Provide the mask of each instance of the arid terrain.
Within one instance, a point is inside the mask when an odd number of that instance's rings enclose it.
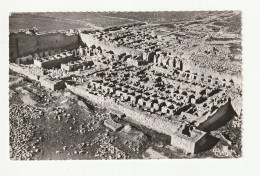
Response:
[[[237,11],[209,11],[191,12],[114,12],[46,13],[14,13],[9,16],[10,38],[9,104],[10,158],[14,160],[60,160],[119,159],[156,159],[179,158],[238,158],[242,156],[241,132],[242,118],[242,79],[241,12]],[[131,116],[132,111],[154,118],[151,123],[140,120],[135,115]],[[186,139],[194,149],[186,149],[184,144],[175,143],[173,137]],[[196,143],[196,135],[205,135],[206,144]],[[49,41],[50,45],[43,39],[34,38],[50,35],[59,34]],[[155,126],[157,116],[167,127]],[[53,87],[46,87],[47,83],[43,83],[40,79],[55,83]],[[58,46],[59,40],[70,43],[67,45]],[[173,132],[167,132],[168,124],[172,125]],[[58,64],[50,61],[56,59],[62,62]],[[70,61],[63,62],[61,58],[69,58]],[[130,110],[129,114],[122,109],[126,107]],[[31,47],[25,43],[28,37],[28,43],[33,43]],[[81,90],[88,92],[82,96]],[[67,38],[63,39],[64,30]],[[147,107],[151,99],[152,105]],[[104,99],[104,103],[99,102]]]

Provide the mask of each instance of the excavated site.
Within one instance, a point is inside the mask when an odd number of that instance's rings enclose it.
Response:
[[[9,37],[9,98],[10,160],[84,160],[107,159],[149,159],[204,158],[238,158],[242,156],[241,132],[242,118],[242,81],[241,12],[237,11],[197,12],[189,18],[165,15],[163,21],[143,16],[138,19],[132,14],[125,12],[112,13],[100,12],[104,16],[110,16],[112,21],[107,18],[109,26],[105,26],[100,16],[95,16],[96,21],[101,23],[86,24],[88,28],[78,28],[64,29],[44,31],[38,30],[41,26],[26,29],[10,30]],[[47,15],[37,16],[32,22],[42,19],[49,20],[55,18],[55,12]],[[15,27],[17,19],[24,17],[16,14],[10,17],[11,28]],[[66,12],[66,24],[75,25],[76,21],[69,21],[70,16]],[[56,21],[63,16],[57,13]],[[122,16],[124,20],[116,20]]]

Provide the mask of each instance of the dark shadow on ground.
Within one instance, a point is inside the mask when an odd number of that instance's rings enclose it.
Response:
[[[214,131],[221,127],[225,126],[227,123],[237,115],[232,106],[230,100],[227,104],[219,108],[219,109],[214,115],[210,117],[204,122],[198,126],[198,130],[199,129],[206,132]]]
[[[196,149],[195,150],[195,154],[207,151],[213,148],[213,147],[221,140],[217,138],[210,135],[207,135],[206,143],[205,144],[201,146]]]
[[[78,99],[84,102],[89,109],[90,110],[93,112],[95,112],[95,106],[90,103],[85,99],[79,96],[78,95]]]

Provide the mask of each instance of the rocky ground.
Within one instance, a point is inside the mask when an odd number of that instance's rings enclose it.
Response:
[[[169,141],[166,137],[155,132],[122,120],[113,119],[123,125],[123,128],[118,131],[113,131],[104,126],[104,119],[112,118],[107,110],[92,106],[86,101],[66,90],[60,91],[50,92],[41,87],[37,84],[10,71],[10,88],[9,95],[10,109],[9,113],[10,145],[10,158],[14,160],[46,160],[95,159],[125,159],[158,158],[194,158],[217,157],[237,157],[241,155],[241,116],[236,117],[226,126],[213,133],[220,138],[220,142],[212,149],[195,155],[187,155],[169,145]]]
[[[122,146],[119,142],[114,142],[118,139],[117,132],[109,131],[103,124],[104,120],[110,118],[109,114],[103,109],[99,109],[92,106],[85,101],[66,90],[58,92],[49,92],[35,84],[25,79],[10,85],[10,109],[9,113],[10,135],[10,158],[16,160],[38,159],[42,160],[51,159],[121,159],[132,158],[127,153],[121,150]],[[10,72],[10,82],[22,77],[14,73]],[[129,138],[127,131],[121,134],[121,139],[127,141]],[[145,135],[138,131],[138,135]],[[130,127],[132,132],[134,130]],[[129,134],[132,136],[136,134]]]

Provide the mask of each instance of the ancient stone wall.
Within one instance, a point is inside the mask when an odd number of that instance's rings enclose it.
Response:
[[[20,33],[11,33],[9,36],[9,49],[10,57],[11,61],[14,61],[17,57],[21,57],[29,55],[34,53],[46,51],[47,50],[58,49],[60,48],[70,50],[68,49],[73,49],[78,47],[80,43],[79,35],[78,34],[72,35],[68,35],[64,33],[56,32],[58,33],[49,33],[38,35],[40,34],[27,34],[23,32],[18,32]]]
[[[187,139],[174,134],[171,137],[171,145],[175,146],[183,150],[188,153],[194,153],[195,145],[195,143],[191,140],[187,140]]]
[[[100,46],[103,50],[104,49],[108,51],[110,50],[112,51],[117,55],[119,55],[125,53],[132,55],[136,55],[141,53],[141,52],[135,49],[128,48],[126,47],[118,46],[110,42],[108,42],[100,41],[92,36],[92,34],[88,34],[80,33],[80,38],[82,42],[88,46],[90,46],[95,45],[96,47]]]
[[[15,64],[9,64],[9,68],[14,71],[20,74],[22,74],[26,76],[30,79],[33,80],[38,81],[38,76],[30,73],[28,72],[23,68]]]
[[[64,81],[52,81],[45,78],[41,78],[39,79],[41,86],[45,86],[44,87],[53,91],[58,90],[64,88],[65,88],[65,84]]]

